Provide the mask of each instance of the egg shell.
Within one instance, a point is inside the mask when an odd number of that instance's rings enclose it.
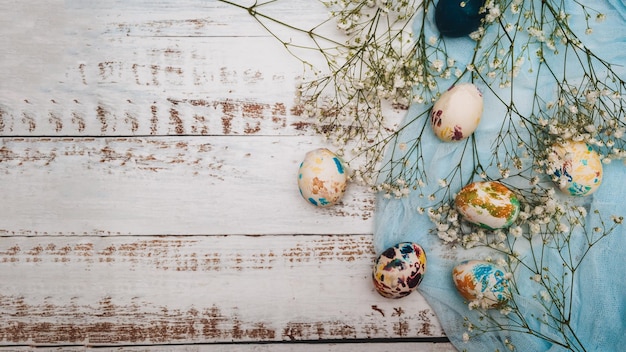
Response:
[[[435,9],[435,23],[441,34],[448,37],[459,37],[468,35],[477,30],[481,23],[481,20],[485,15],[480,11],[485,2],[484,0],[439,0]]]
[[[553,147],[553,152],[557,157],[557,161],[556,166],[553,172],[556,178],[556,183],[560,190],[566,194],[574,196],[586,196],[591,194],[596,191],[601,184],[603,175],[603,169],[601,159],[598,153],[594,151],[592,147],[584,142],[575,142],[569,141],[562,144],[555,144]]]
[[[475,85],[470,83],[462,83],[453,86],[441,95],[435,103],[431,111],[430,119],[432,130],[439,139],[446,142],[462,140],[470,136],[477,128],[481,119],[483,108],[483,98],[481,93]]]
[[[517,219],[520,209],[520,203],[515,193],[499,182],[493,181],[481,181],[468,184],[455,196],[455,206],[458,212],[469,222],[482,227],[490,229],[499,229],[509,227]]]
[[[494,308],[499,306],[506,302],[509,296],[509,281],[506,277],[505,273],[502,269],[491,263],[479,260],[470,260],[462,262],[453,268],[452,276],[455,286],[462,297],[471,302],[478,302],[482,308]]]
[[[342,198],[347,186],[347,177],[343,162],[336,154],[325,148],[320,148],[307,152],[299,168],[298,177],[298,185],[300,193],[304,199],[313,205],[320,207],[327,207],[335,204]]]
[[[400,298],[408,295],[415,290],[421,282],[426,270],[426,255],[422,247],[416,243],[408,242],[402,242],[383,251],[377,258],[374,265],[372,276],[374,285],[377,292],[381,295],[388,298]]]

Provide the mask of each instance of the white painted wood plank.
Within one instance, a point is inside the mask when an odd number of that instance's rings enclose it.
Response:
[[[449,343],[392,342],[382,343],[353,343],[346,342],[342,343],[296,344],[298,343],[281,344],[261,344],[239,345],[195,345],[177,346],[173,345],[165,346],[154,346],[98,348],[98,351],[125,352],[138,352],[142,351],[149,352],[166,350],[172,352],[283,352],[292,351],[315,352],[353,352],[389,352],[406,351],[429,352],[456,352],[457,350]],[[0,347],[0,351],[13,351],[17,352],[34,351],[40,351],[41,348],[24,347],[18,348],[4,348]],[[85,347],[71,347],[66,346],[62,347],[45,349],[49,351],[82,351]]]
[[[6,345],[43,345],[58,344],[99,346],[106,345],[197,343],[241,341],[289,341],[428,337],[442,336],[443,332],[436,318],[419,293],[397,300],[384,298],[376,293],[371,282],[371,268],[374,258],[371,236],[346,235],[342,236],[230,236],[153,237],[5,237],[0,243],[0,282],[4,283],[0,297],[0,316],[4,317],[0,329],[0,343]]]
[[[296,177],[299,165],[307,151],[322,146],[316,138],[258,137],[213,137],[122,138],[25,138],[5,138],[0,140],[0,235],[92,234],[127,235],[252,234],[347,234],[372,233],[374,201],[374,195],[362,187],[350,184],[341,203],[329,208],[318,209],[302,199],[298,191]]]
[[[0,62],[0,135],[61,135],[266,134],[312,134],[294,101],[296,80],[303,72],[303,66],[243,10],[213,1],[170,1],[154,2],[82,1],[33,1],[7,6],[0,16],[0,45],[3,49]],[[321,22],[327,15],[322,5],[315,1],[280,2],[263,8],[277,16],[304,26]]]

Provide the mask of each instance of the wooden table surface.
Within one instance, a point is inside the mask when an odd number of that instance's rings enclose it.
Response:
[[[342,202],[333,208],[317,209],[299,197],[295,175],[306,151],[327,146],[295,102],[295,85],[304,68],[243,10],[211,0],[27,0],[8,0],[0,13],[0,338],[0,350],[78,350],[96,348],[123,351],[163,350],[180,351],[451,351],[438,320],[419,292],[401,300],[384,299],[375,292],[369,278],[374,257],[372,238],[375,196],[352,184]],[[302,25],[315,24],[327,17],[326,10],[314,0],[277,1],[270,9],[279,16]]]

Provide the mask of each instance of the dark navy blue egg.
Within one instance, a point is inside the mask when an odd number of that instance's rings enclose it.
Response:
[[[479,28],[481,21],[485,14],[480,12],[481,7],[484,6],[485,0],[439,0],[436,6],[435,13],[435,20],[437,27],[442,35],[449,37],[460,37],[468,35]]]

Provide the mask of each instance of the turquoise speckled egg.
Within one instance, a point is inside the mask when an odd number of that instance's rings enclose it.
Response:
[[[308,152],[300,165],[298,175],[298,185],[300,193],[304,199],[313,205],[320,207],[327,207],[335,204],[342,198],[347,186],[347,177],[343,163],[341,159],[336,154],[325,148],[320,148]]]
[[[553,151],[557,158],[556,166],[553,172],[555,176],[557,185],[561,191],[568,195],[577,196],[586,196],[591,194],[596,191],[601,184],[603,175],[603,168],[601,159],[598,153],[594,151],[591,146],[582,141],[580,142],[567,142],[553,146]]]
[[[383,296],[389,298],[400,298],[408,295],[416,289],[421,282],[426,270],[426,255],[422,247],[415,243],[407,242],[402,242],[383,251],[378,257],[375,262],[372,275],[374,285],[377,292]]]
[[[452,276],[455,285],[459,293],[468,301],[478,303],[480,307],[489,309],[498,307],[505,303],[509,297],[509,283],[504,271],[490,262],[477,260],[471,260],[462,262],[453,269]]]

